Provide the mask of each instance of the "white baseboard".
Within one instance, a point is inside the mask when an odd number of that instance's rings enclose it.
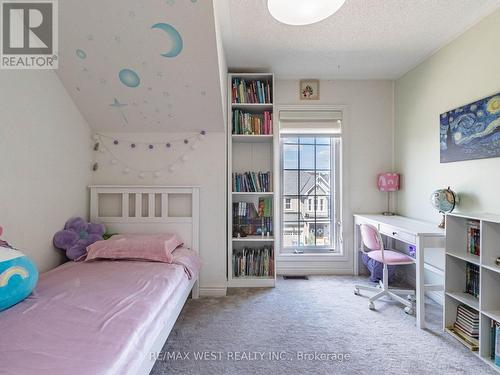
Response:
[[[200,287],[200,296],[203,297],[225,297],[227,289],[224,285],[224,287]]]
[[[352,268],[345,269],[339,268],[333,269],[330,267],[308,267],[303,265],[296,267],[277,267],[277,275],[293,275],[297,276],[312,275],[352,275],[353,271]]]

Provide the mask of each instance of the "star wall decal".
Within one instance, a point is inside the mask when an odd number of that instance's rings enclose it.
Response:
[[[113,103],[112,102],[109,106],[117,110],[120,114],[125,124],[128,124],[128,120],[126,116],[123,112],[123,108],[127,106],[127,104],[123,103],[122,103],[116,98],[114,98]]]

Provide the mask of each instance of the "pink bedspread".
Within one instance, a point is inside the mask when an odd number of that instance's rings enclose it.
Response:
[[[192,251],[179,251],[179,264],[170,264],[140,261],[101,261],[85,263],[67,263],[42,275],[34,293],[24,301],[10,309],[0,313],[0,374],[96,374],[122,374],[133,373],[143,361],[147,349],[152,343],[182,292],[189,285],[188,275],[196,276],[199,270],[199,259]]]

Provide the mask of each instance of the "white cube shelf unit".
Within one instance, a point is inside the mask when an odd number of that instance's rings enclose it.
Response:
[[[496,259],[500,257],[500,216],[485,214],[471,214],[454,213],[446,215],[446,249],[445,282],[445,300],[443,316],[444,329],[458,340],[464,342],[450,328],[455,322],[457,314],[457,307],[461,304],[467,305],[479,313],[479,348],[474,353],[496,370],[500,372],[500,367],[495,365],[491,357],[492,352],[491,339],[491,325],[492,321],[500,322],[500,266],[496,264]],[[466,292],[467,278],[466,274],[467,262],[476,265],[479,269],[479,294],[477,298]],[[472,255],[467,247],[468,225],[471,221],[477,222],[479,226],[480,250],[479,255]]]
[[[279,245],[279,227],[277,209],[278,205],[277,184],[279,174],[279,141],[276,125],[264,132],[247,130],[235,132],[233,126],[233,118],[235,110],[245,114],[263,116],[267,111],[273,124],[274,107],[273,103],[274,95],[274,76],[270,73],[230,73],[228,77],[228,115],[227,138],[227,178],[228,182],[227,207],[227,232],[228,244],[227,249],[228,287],[274,287],[276,279],[275,252]],[[239,237],[234,234],[235,227],[242,231],[243,226],[233,219],[233,203],[242,202],[253,204],[256,209],[261,198],[271,198],[272,206],[272,233],[263,235],[251,234]],[[236,276],[233,267],[233,254],[242,254],[243,249],[261,249],[263,248],[272,249],[272,260],[269,267],[269,275],[263,276]],[[243,80],[247,83],[257,81],[270,83],[270,99],[263,103],[249,103],[233,102],[233,79]],[[233,173],[244,173],[246,172],[270,172],[271,182],[268,191],[257,192],[253,191],[233,191]]]

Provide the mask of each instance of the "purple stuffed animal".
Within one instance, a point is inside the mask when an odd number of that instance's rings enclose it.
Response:
[[[88,223],[82,218],[77,217],[69,219],[65,224],[64,230],[59,231],[54,235],[53,242],[55,247],[66,251],[66,256],[72,260],[76,260],[87,253],[86,248],[93,243],[102,239],[105,232],[105,226],[101,224],[96,224]]]

